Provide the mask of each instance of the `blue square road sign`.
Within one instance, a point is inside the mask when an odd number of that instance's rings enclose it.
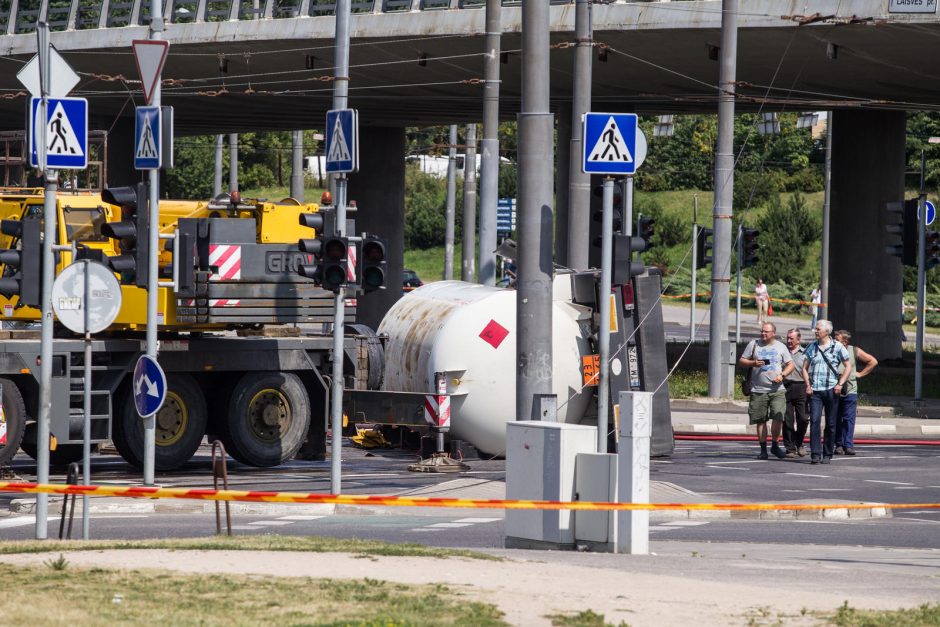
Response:
[[[85,98],[48,98],[45,124],[46,134],[46,167],[53,169],[86,169],[88,160],[88,104]],[[29,121],[30,149],[30,164],[35,167],[41,167],[39,156],[39,147],[42,141],[43,124],[39,119],[41,98],[33,97],[31,101]]]
[[[357,172],[359,167],[358,122],[357,110],[351,109],[339,109],[327,111],[326,128],[327,132],[326,151],[326,171],[332,173]]]
[[[624,175],[631,175],[635,173],[639,158],[637,152],[637,118],[636,114],[610,113],[592,113],[585,113],[583,121],[582,144],[583,148],[582,171],[589,174]]]
[[[161,108],[156,106],[138,106],[135,111],[134,167],[138,170],[146,170],[161,169],[162,123]]]

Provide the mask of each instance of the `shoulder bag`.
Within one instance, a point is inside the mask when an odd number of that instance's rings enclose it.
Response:
[[[742,394],[746,397],[750,397],[752,390],[751,375],[754,368],[745,369],[741,383],[741,388]],[[756,342],[749,358],[749,359],[753,359],[756,348]]]

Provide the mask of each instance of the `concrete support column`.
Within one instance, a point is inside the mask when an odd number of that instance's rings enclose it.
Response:
[[[834,111],[832,149],[831,196],[831,218],[833,226],[830,247],[830,306],[826,311],[835,328],[845,328],[853,333],[853,342],[881,360],[901,357],[901,314],[902,272],[900,260],[886,253],[885,248],[888,244],[886,203],[903,199],[904,190],[906,117],[903,111],[851,111]]]
[[[366,232],[374,233],[386,239],[387,247],[387,289],[358,296],[357,321],[375,329],[392,305],[402,296],[404,231],[405,131],[404,127],[372,127],[360,126],[360,147],[368,147],[368,150],[360,150],[360,172],[349,175],[348,199],[357,201],[357,213],[348,215],[356,221],[356,235]]]
[[[555,213],[555,263],[570,268],[568,261],[569,189],[570,146],[572,130],[571,121],[572,116],[571,112],[572,108],[570,103],[562,103],[559,107],[556,119],[557,138],[556,142],[555,195],[556,206]]]

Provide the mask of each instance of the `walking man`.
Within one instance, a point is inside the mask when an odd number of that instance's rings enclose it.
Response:
[[[761,338],[748,344],[738,362],[741,367],[750,368],[751,391],[748,410],[750,424],[756,425],[757,437],[760,447],[758,459],[767,460],[768,456],[766,439],[767,433],[767,420],[771,421],[772,454],[781,459],[785,458],[787,454],[778,446],[786,405],[785,391],[782,384],[785,377],[793,371],[793,363],[790,352],[776,338],[776,326],[771,323],[764,323],[761,328]]]
[[[801,344],[801,331],[797,328],[792,328],[787,332],[786,341],[794,366],[793,370],[784,378],[784,384],[786,395],[786,410],[783,428],[786,457],[806,456],[806,451],[803,445],[809,422],[806,411],[806,389],[802,373],[805,357],[804,350]]]
[[[827,320],[818,320],[815,329],[816,340],[807,347],[804,352],[803,377],[810,403],[811,463],[830,464],[835,445],[839,399],[843,387],[851,371],[848,353],[844,346],[830,337],[833,329],[831,322]],[[824,410],[826,418],[824,439],[821,427],[821,417]],[[840,364],[844,367],[840,375],[839,368]]]

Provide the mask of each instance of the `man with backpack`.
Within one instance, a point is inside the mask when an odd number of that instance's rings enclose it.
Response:
[[[816,341],[808,345],[804,352],[803,377],[810,406],[811,464],[829,464],[834,453],[839,402],[843,387],[851,372],[851,366],[848,353],[845,347],[831,338],[833,327],[829,320],[818,320],[815,329]],[[821,428],[821,417],[824,410],[826,418],[824,439]],[[840,365],[844,367],[840,375]]]

